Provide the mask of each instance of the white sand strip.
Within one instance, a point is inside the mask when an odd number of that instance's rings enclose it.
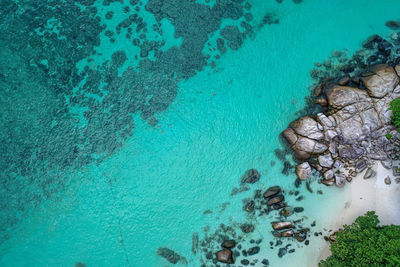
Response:
[[[377,176],[374,178],[364,180],[363,178],[365,171],[359,174],[353,179],[351,183],[346,183],[346,186],[350,186],[349,195],[350,193],[349,200],[345,205],[336,221],[332,223],[331,228],[332,230],[336,230],[340,228],[345,224],[351,224],[359,216],[363,215],[368,211],[375,210],[382,225],[389,224],[400,224],[400,184],[396,184],[391,170],[388,170],[383,167],[380,162],[376,162],[372,168],[377,172]],[[316,262],[314,262],[313,266],[317,266],[319,261],[326,258],[330,255],[329,244],[327,243],[326,247],[322,248],[322,251]],[[384,179],[389,176],[391,180],[391,185],[385,184]]]

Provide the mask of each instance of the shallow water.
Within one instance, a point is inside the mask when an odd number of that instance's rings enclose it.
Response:
[[[155,253],[159,247],[168,247],[186,258],[189,266],[200,266],[201,253],[192,254],[192,234],[197,231],[202,239],[204,227],[209,226],[212,233],[222,223],[235,226],[249,220],[256,225],[256,231],[246,236],[240,243],[248,247],[248,240],[262,238],[261,252],[254,257],[260,260],[267,258],[272,266],[306,266],[317,256],[324,239],[311,236],[309,246],[287,240],[296,251],[279,259],[277,248],[269,249],[269,241],[276,241],[271,234],[270,222],[276,218],[276,213],[255,218],[246,217],[242,208],[242,199],[251,196],[254,190],[278,184],[288,192],[295,189],[293,172],[288,177],[282,174],[282,162],[274,155],[274,150],[281,147],[278,136],[296,116],[296,112],[304,107],[304,97],[308,95],[311,82],[309,75],[314,63],[328,58],[332,51],[347,49],[351,52],[359,48],[363,39],[374,33],[386,35],[391,31],[383,25],[387,20],[399,18],[400,3],[394,0],[378,1],[323,1],[311,0],[296,4],[291,1],[258,1],[250,1],[254,34],[246,38],[238,50],[228,49],[215,64],[214,68],[209,64],[196,73],[188,72],[172,79],[171,84],[159,83],[171,90],[161,93],[153,111],[149,111],[142,107],[136,112],[124,108],[135,101],[136,93],[128,93],[132,85],[121,82],[115,87],[123,88],[111,101],[110,110],[117,106],[116,117],[123,117],[125,112],[132,112],[134,124],[133,133],[124,138],[118,136],[112,144],[120,142],[120,146],[110,147],[115,134],[101,135],[102,131],[121,132],[123,128],[103,126],[112,119],[102,118],[85,137],[98,145],[85,153],[91,152],[93,159],[81,164],[60,165],[49,163],[40,174],[44,183],[55,186],[47,198],[34,181],[20,184],[3,182],[3,191],[14,192],[7,201],[2,198],[2,205],[8,207],[2,214],[4,224],[0,252],[0,266],[72,266],[79,261],[91,266],[174,266]],[[294,215],[291,219],[304,218],[303,224],[308,227],[315,219],[317,232],[328,228],[345,203],[346,189],[326,188],[314,182],[312,186],[314,193],[309,193],[303,183],[299,193],[306,198],[298,203],[295,196],[287,196],[286,201],[292,205],[304,207],[304,212]],[[25,106],[46,110],[60,101],[59,92],[52,94],[27,86],[23,91],[1,102],[5,111],[2,126],[13,117],[25,123],[54,113],[33,111],[33,120],[26,116]],[[111,57],[114,52],[124,50],[128,59],[116,69],[120,76],[130,66],[139,65],[133,56],[138,50],[125,38],[118,38],[112,44],[102,31],[100,42],[93,47],[97,54],[90,57],[94,61],[80,60],[76,67],[82,71],[85,66],[98,67]],[[232,189],[238,187],[243,173],[250,168],[257,168],[262,175],[260,181],[252,186],[250,191],[230,196]],[[109,10],[115,10],[112,20],[105,20],[108,29],[114,27],[128,15],[121,11],[124,5],[117,1],[103,7],[103,2],[96,2],[97,12],[104,15]],[[165,18],[162,23],[166,45],[162,50],[181,45],[182,38],[174,38],[174,27]],[[82,110],[69,101],[69,114],[77,119],[76,124],[84,130],[89,123]],[[275,13],[280,24],[258,26],[267,11]],[[35,75],[27,73],[21,68],[15,79],[35,79]],[[141,15],[151,25],[156,19],[142,8]],[[238,24],[236,20],[223,19],[221,27]],[[207,37],[213,46],[218,34],[214,32]],[[157,92],[150,90],[145,97],[148,103]],[[75,87],[74,94],[79,94],[86,80]],[[29,198],[25,191],[34,191],[38,200]],[[1,47],[13,47],[3,37]],[[213,55],[218,51],[209,51],[206,45],[202,52]],[[113,93],[105,90],[100,98]],[[157,74],[150,84],[159,82]],[[23,63],[13,60],[16,68]],[[72,94],[65,93],[66,98],[74,98]],[[212,214],[202,214],[206,210],[212,210]],[[68,142],[61,147],[76,145]],[[3,60],[2,67],[11,62]],[[317,194],[316,190],[323,190],[323,194]],[[52,122],[50,115],[46,125]],[[46,131],[37,135],[47,135]],[[8,189],[15,185],[15,190]]]

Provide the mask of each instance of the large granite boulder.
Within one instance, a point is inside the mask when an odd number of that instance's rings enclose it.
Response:
[[[368,95],[366,91],[351,87],[345,86],[335,86],[327,90],[326,94],[329,105],[334,108],[339,109],[352,104],[359,102],[368,101],[369,99]]]
[[[309,138],[305,137],[299,137],[296,143],[293,145],[293,149],[297,151],[301,151],[310,154],[318,154],[322,153],[327,150],[327,146],[324,144]]]
[[[364,83],[370,96],[376,98],[381,98],[392,92],[399,82],[399,78],[393,68],[385,64],[376,66],[373,70],[373,74],[363,78]]]
[[[312,155],[317,154],[323,153],[328,147],[320,140],[324,140],[323,126],[315,120],[309,116],[305,116],[291,123],[289,128],[284,131],[283,135],[287,140],[295,152],[298,159],[305,160],[309,159]]]
[[[305,162],[296,166],[296,173],[299,179],[301,180],[305,180],[309,178],[312,172],[312,170],[310,164],[307,162]]]
[[[302,136],[305,137],[316,140],[322,140],[324,136],[320,128],[322,126],[317,124],[319,123],[309,116],[304,116],[295,121],[290,124],[290,126],[297,134]]]
[[[400,65],[393,67],[386,65],[377,65],[369,72],[353,78],[334,86],[330,85],[319,86],[321,92],[317,93],[319,97],[325,97],[327,102],[326,113],[318,113],[315,117],[309,116],[302,117],[291,123],[289,127],[283,132],[283,136],[287,139],[297,158],[304,161],[309,161],[313,167],[323,175],[322,184],[331,185],[335,184],[340,187],[344,185],[346,181],[350,181],[351,176],[345,177],[343,167],[357,166],[358,173],[362,171],[357,164],[361,159],[372,160],[386,160],[392,158],[396,158],[400,150],[395,147],[400,145],[388,140],[385,135],[397,131],[390,123],[392,113],[389,109],[392,100],[400,97],[400,86],[399,81]],[[311,168],[309,163],[305,162],[296,167],[297,176],[301,180],[306,180],[311,174]],[[370,170],[365,178],[373,177],[374,173]],[[350,87],[357,84],[360,88]]]

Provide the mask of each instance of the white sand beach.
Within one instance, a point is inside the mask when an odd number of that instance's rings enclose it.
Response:
[[[330,229],[335,230],[339,229],[345,224],[351,224],[358,216],[363,215],[368,211],[375,210],[382,225],[391,224],[400,224],[400,184],[395,183],[392,171],[384,168],[380,162],[376,162],[372,168],[377,172],[376,177],[368,179],[363,179],[365,171],[359,174],[353,179],[351,183],[346,183],[346,186],[350,186],[349,197],[339,216],[335,222],[333,222]],[[330,255],[329,244],[327,243],[325,247],[321,249],[321,253],[317,259],[313,266],[317,266],[319,261],[326,258]],[[391,185],[385,184],[384,179],[389,176],[391,180]]]

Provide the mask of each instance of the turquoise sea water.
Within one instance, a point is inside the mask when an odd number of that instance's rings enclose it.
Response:
[[[286,176],[281,173],[282,163],[275,157],[274,150],[281,147],[278,137],[280,133],[304,106],[304,97],[308,95],[311,82],[309,75],[314,63],[328,58],[332,51],[347,49],[351,52],[359,48],[363,40],[374,33],[386,35],[391,31],[384,25],[387,20],[399,18],[400,2],[395,0],[343,0],[329,1],[305,0],[301,3],[251,0],[253,21],[261,21],[267,10],[275,13],[280,23],[256,27],[253,37],[245,39],[240,49],[227,51],[216,63],[215,69],[207,66],[190,78],[178,80],[178,89],[176,97],[165,110],[156,114],[157,124],[153,127],[137,113],[133,114],[135,125],[133,134],[103,160],[83,165],[73,171],[58,173],[58,178],[67,181],[55,194],[41,202],[7,230],[9,235],[0,245],[0,266],[74,266],[76,262],[82,262],[89,266],[174,266],[155,253],[159,247],[168,247],[186,258],[189,266],[200,266],[200,253],[192,255],[192,233],[199,232],[202,239],[204,227],[209,226],[212,233],[220,224],[235,225],[250,220],[258,229],[243,240],[244,246],[251,239],[263,238],[260,252],[255,258],[267,258],[272,266],[309,266],[310,259],[318,257],[319,249],[324,243],[321,237],[311,237],[309,247],[291,241],[295,252],[279,259],[277,249],[269,249],[269,241],[276,241],[271,234],[270,222],[274,220],[274,214],[256,218],[247,218],[242,209],[242,199],[251,196],[254,189],[262,189],[278,184],[287,191],[294,189],[295,174]],[[305,208],[304,212],[294,215],[293,219],[304,218],[304,224],[308,225],[314,220],[321,231],[329,226],[345,203],[345,189],[326,188],[314,183],[312,194],[302,185],[300,190],[305,199],[297,203],[294,196],[287,196],[287,202]],[[95,50],[102,55],[93,56],[95,62],[110,59],[113,53],[122,49],[128,51],[127,60],[118,71],[121,75],[126,68],[137,64],[132,55],[136,53],[123,38],[111,43],[102,34],[100,43]],[[252,186],[252,190],[230,197],[231,189],[238,187],[241,175],[250,168],[257,168],[262,175],[260,181]],[[95,2],[99,12],[118,10],[106,26],[113,27],[127,14],[121,12],[122,3],[116,2],[103,8],[101,3]],[[167,48],[180,44],[181,40],[173,36],[174,27],[165,19],[162,24]],[[153,16],[143,11],[144,20],[154,20]],[[232,20],[222,20],[222,25],[232,25]],[[212,214],[202,214],[206,210],[212,210]],[[323,190],[323,194],[316,194],[316,190]],[[209,36],[211,42],[216,36]]]

